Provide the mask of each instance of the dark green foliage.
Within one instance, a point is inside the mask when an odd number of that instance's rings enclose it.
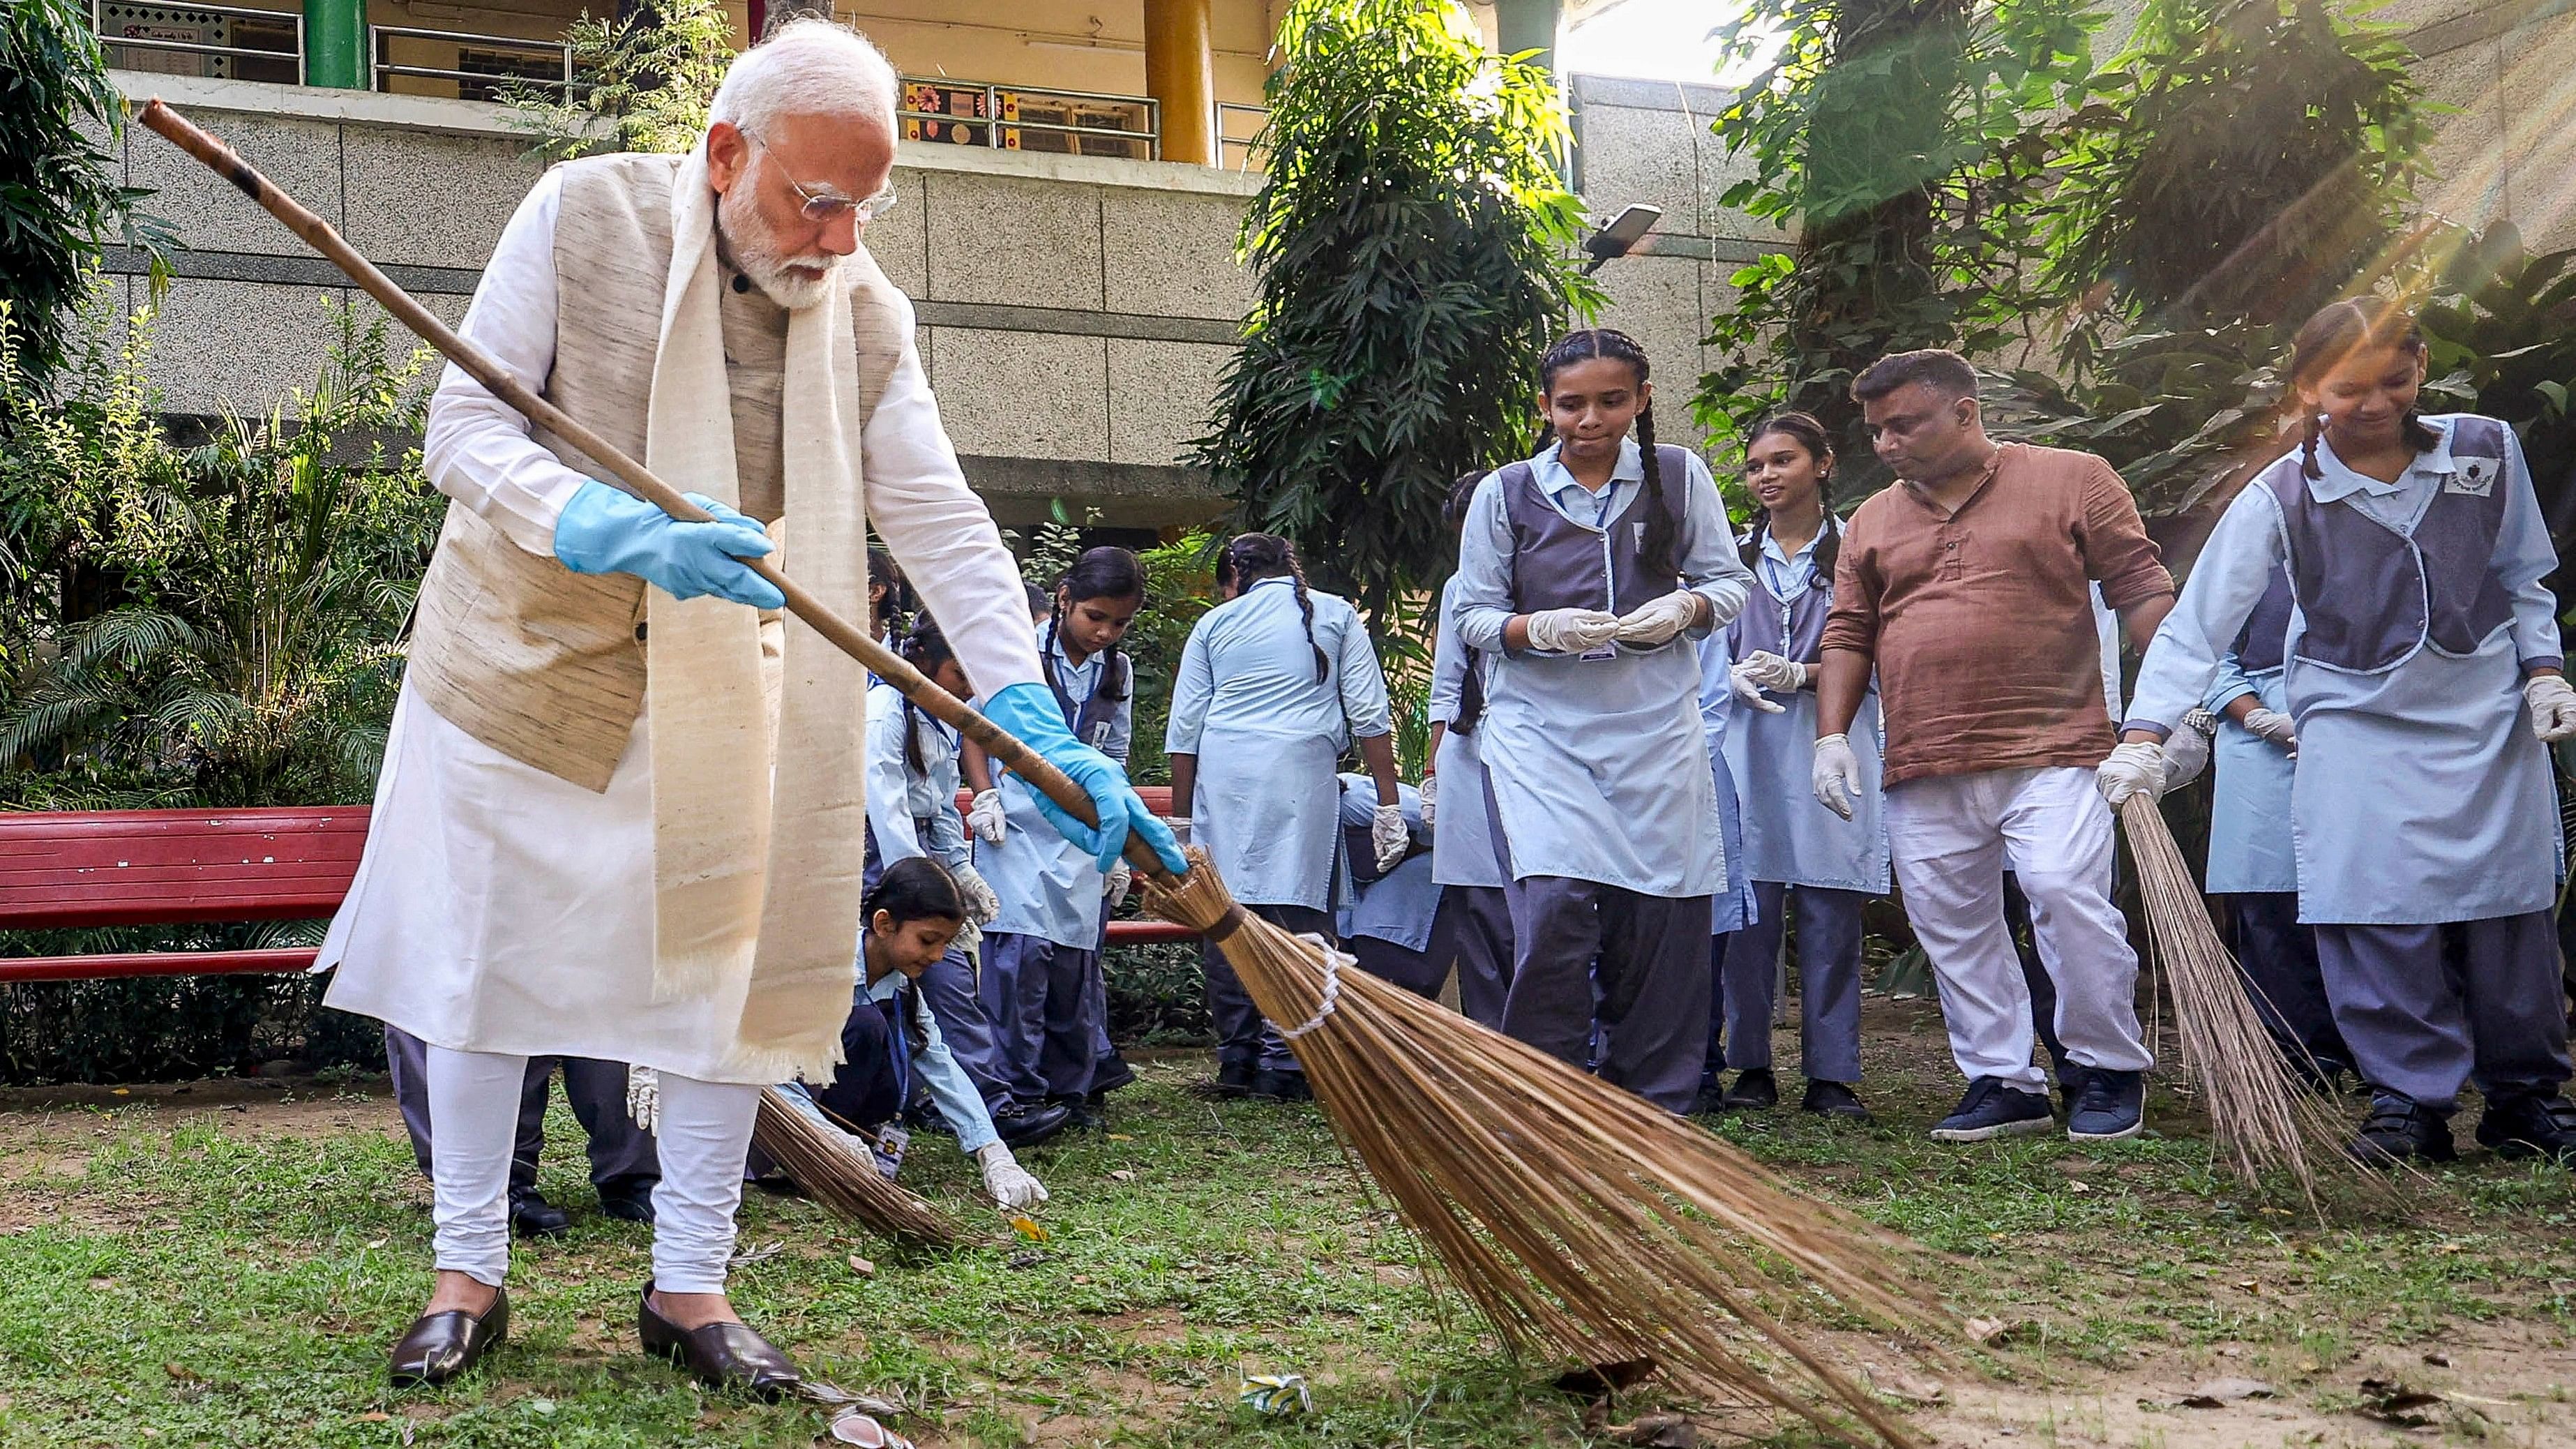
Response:
[[[1317,586],[1344,594],[1381,621],[1392,602],[1445,576],[1450,549],[1439,512],[1458,474],[1520,456],[1535,427],[1536,363],[1553,333],[1598,296],[1567,262],[1585,218],[1557,174],[1569,137],[1561,101],[1544,69],[1487,55],[1459,10],[1434,0],[1295,0],[1279,33],[1281,65],[1267,86],[1271,117],[1260,142],[1269,179],[1247,215],[1241,248],[1262,286],[1216,400],[1216,432],[1193,445],[1193,457],[1240,506],[1241,524],[1296,540]]]
[[[2576,388],[2576,250],[2527,255],[2510,225],[2500,225],[2459,245],[2445,278],[2450,285],[2418,311],[2428,342],[2432,384],[2426,406],[2474,411],[2506,420],[2518,432],[2554,539],[2561,541],[2561,553],[2576,532],[2576,417],[2570,413],[2570,392]]]
[[[151,192],[123,186],[121,152],[125,115],[123,99],[106,77],[103,52],[90,25],[87,6],[72,0],[13,0],[0,10],[0,301],[17,324],[22,369],[41,382],[62,361],[65,315],[87,290],[83,272],[97,262],[103,242],[118,237],[157,253],[171,243],[166,228],[134,213],[134,206]]]

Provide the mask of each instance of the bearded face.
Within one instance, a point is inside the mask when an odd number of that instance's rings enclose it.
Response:
[[[780,179],[767,173],[777,165],[771,157],[755,152],[745,175],[719,197],[717,225],[734,265],[770,298],[791,311],[819,304],[832,295],[842,257],[815,246],[794,247],[782,241],[780,230],[764,213],[763,198],[772,189],[794,195]],[[800,222],[796,231],[810,235],[813,228]]]

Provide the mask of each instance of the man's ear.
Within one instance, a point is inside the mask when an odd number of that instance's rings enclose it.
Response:
[[[710,126],[706,139],[710,185],[717,193],[724,194],[739,180],[749,166],[749,142],[742,132],[730,121],[717,121]]]

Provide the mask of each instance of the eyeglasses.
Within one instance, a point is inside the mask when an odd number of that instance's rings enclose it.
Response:
[[[811,189],[791,178],[784,178],[801,199],[800,214],[807,220],[820,223],[836,221],[844,215],[851,215],[856,223],[864,226],[896,205],[897,193],[891,181],[882,190],[863,200],[852,198],[828,188]],[[776,154],[758,134],[746,128],[738,128],[747,141],[762,150]]]

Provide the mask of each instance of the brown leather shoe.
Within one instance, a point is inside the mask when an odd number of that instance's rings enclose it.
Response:
[[[683,1329],[657,1312],[650,1301],[655,1285],[646,1283],[639,1304],[638,1338],[645,1352],[667,1358],[711,1387],[740,1389],[773,1402],[794,1395],[804,1380],[792,1359],[746,1325],[738,1322],[711,1323],[695,1329]]]
[[[506,1339],[509,1316],[506,1289],[497,1289],[493,1303],[479,1316],[458,1309],[420,1316],[411,1325],[391,1349],[390,1378],[395,1388],[442,1385],[472,1369],[488,1352]]]

